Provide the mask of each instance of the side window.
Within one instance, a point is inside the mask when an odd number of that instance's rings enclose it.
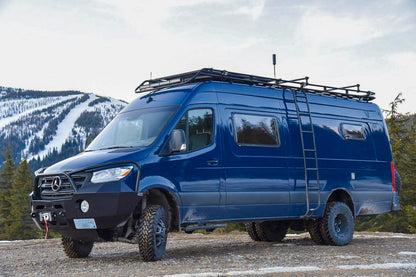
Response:
[[[364,134],[365,127],[364,125],[352,124],[341,124],[341,127],[342,135],[345,139],[356,140],[364,140],[366,139],[365,132]]]
[[[187,151],[191,151],[199,149],[209,145],[213,142],[214,129],[213,110],[205,108],[203,109],[192,109],[186,112],[177,125],[175,129],[181,129],[185,132],[187,140]]]
[[[270,116],[264,116],[243,114],[239,114],[235,113],[233,116],[234,134],[235,132],[236,141],[238,145],[257,146],[261,146],[276,147],[280,145],[278,133],[278,127],[277,122],[275,118]]]

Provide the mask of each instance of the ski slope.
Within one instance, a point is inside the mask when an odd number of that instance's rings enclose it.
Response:
[[[39,152],[38,154],[33,156],[28,159],[29,161],[33,159],[38,158],[42,159],[49,153],[55,149],[60,152],[62,144],[71,136],[73,125],[74,127],[76,120],[80,117],[81,113],[88,109],[88,105],[93,101],[99,97],[95,96],[97,95],[89,94],[89,98],[85,101],[75,106],[59,125],[55,135],[53,139],[46,145],[44,150]]]

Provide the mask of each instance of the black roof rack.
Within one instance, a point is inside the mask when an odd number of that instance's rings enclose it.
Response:
[[[370,91],[360,91],[360,84],[342,87],[337,87],[313,84],[309,83],[309,77],[307,77],[291,80],[287,80],[271,78],[232,72],[210,68],[202,68],[204,69],[174,75],[143,81],[135,90],[136,93],[148,92],[152,93],[162,89],[169,88],[185,84],[207,81],[218,81],[245,84],[257,86],[301,91],[314,94],[324,95],[350,99],[354,99],[366,101],[370,101],[375,99],[375,93]]]

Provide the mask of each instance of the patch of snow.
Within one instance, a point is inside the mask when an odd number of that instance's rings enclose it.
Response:
[[[57,149],[60,153],[62,144],[66,141],[66,139],[70,137],[72,133],[72,129],[75,124],[75,122],[84,111],[88,108],[88,104],[97,98],[97,96],[89,93],[89,99],[81,103],[74,107],[58,126],[56,134],[53,139],[46,145],[44,150],[39,152],[37,155],[32,156],[29,160],[39,157],[42,159],[49,153],[53,151],[53,149]]]
[[[303,234],[286,234],[286,237],[299,237]]]
[[[218,276],[222,276],[221,273],[209,272],[204,272],[202,273],[189,273],[179,274],[167,275],[163,275],[163,277],[208,277],[213,276],[217,277]]]
[[[218,272],[211,272],[189,273],[176,274],[168,275],[164,275],[164,277],[205,277],[230,276],[242,276],[251,275],[255,276],[272,274],[285,273],[307,272],[320,271],[331,270],[335,268],[331,267],[332,268],[326,268],[314,266],[297,266],[293,267],[275,267],[261,268],[254,270],[242,270],[238,271]],[[412,269],[416,268],[416,263],[387,263],[383,264],[368,264],[346,265],[342,265],[336,266],[337,269],[348,270],[352,270],[359,269],[363,270],[386,269]]]
[[[383,264],[379,264],[359,265],[345,265],[337,266],[338,269],[348,270],[357,269],[364,269],[362,270],[369,269],[415,269],[416,267],[416,263],[387,263]]]
[[[324,269],[314,266],[299,266],[297,267],[276,267],[260,268],[256,270],[235,271],[221,272],[213,272],[191,273],[178,274],[168,275],[164,275],[164,277],[208,277],[212,276],[216,277],[225,275],[226,276],[231,276],[254,275],[261,275],[281,273],[305,272],[314,271],[319,271]]]
[[[293,246],[293,244],[287,243],[276,243],[278,244],[273,244],[273,246]]]
[[[402,251],[397,253],[400,255],[416,255],[416,252],[404,251]]]
[[[71,99],[79,98],[81,96],[79,95],[70,95],[72,96],[58,97],[54,98],[53,101],[49,102],[46,104],[38,106],[32,107],[34,108],[29,108],[26,110],[20,113],[14,115],[0,119],[0,129],[1,129],[12,122],[17,120],[21,117],[29,114],[38,110],[41,110],[57,104]]]
[[[22,150],[22,157],[26,157],[27,160],[29,160],[32,158],[32,154],[30,153],[29,152],[29,148],[32,141],[36,136],[40,138],[42,137],[45,130],[48,126],[48,124],[44,124],[44,125],[41,130],[40,130],[34,134],[27,140],[26,145],[24,150]]]
[[[24,242],[29,240],[0,240],[0,243],[9,243]]]
[[[108,124],[110,120],[112,120],[116,114],[118,114],[127,104],[119,100],[111,98],[107,98],[111,100],[110,102],[102,102],[98,103],[93,106],[89,107],[85,110],[91,112],[99,112],[101,115],[104,121],[104,125]]]
[[[415,239],[415,236],[409,235],[404,235],[406,234],[400,235],[373,235],[361,234],[357,234],[359,235],[354,235],[354,237],[369,238],[376,238],[380,239],[391,238],[402,238],[411,239]]]
[[[336,258],[345,259],[357,259],[361,258],[360,256],[348,255],[339,255],[335,256]]]

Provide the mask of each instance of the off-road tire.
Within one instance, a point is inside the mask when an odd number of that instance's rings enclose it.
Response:
[[[160,205],[149,205],[143,212],[140,218],[138,237],[140,254],[144,261],[153,261],[160,260],[165,252],[167,240],[168,232],[168,217],[166,212],[164,208]]]
[[[255,224],[254,222],[248,222],[250,223],[245,223],[245,227],[248,234],[253,241],[261,241],[261,240],[258,235],[256,231]]]
[[[395,185],[396,191],[399,195],[400,193],[402,184],[400,175],[396,169],[394,170],[395,178]]]
[[[284,237],[285,237],[290,224],[288,222],[284,221],[265,221],[263,222],[259,222],[255,223],[255,229],[260,241],[277,242],[278,242],[282,241]]]
[[[321,220],[319,219],[314,219],[316,220],[312,220],[308,221],[307,226],[308,231],[312,240],[318,245],[322,245],[326,244],[322,236],[320,228],[321,228]]]
[[[355,224],[353,215],[351,210],[345,203],[341,202],[331,202],[327,204],[324,216],[321,222],[321,228],[320,228],[322,237],[325,242],[330,245],[340,246],[347,245],[352,239],[354,231]]]
[[[90,253],[93,247],[94,243],[93,241],[87,241],[75,240],[71,238],[67,237],[63,237],[62,240],[62,244],[65,254],[70,258],[83,258],[87,257]]]

